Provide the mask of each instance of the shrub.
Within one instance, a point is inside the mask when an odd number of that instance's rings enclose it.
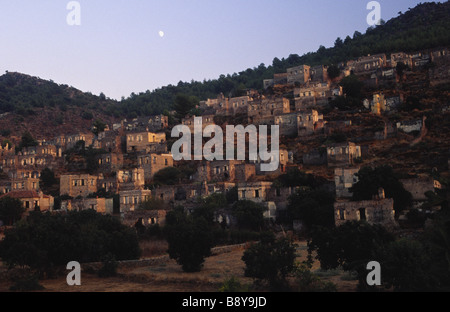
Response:
[[[116,260],[115,259],[114,255],[110,254],[109,254],[104,257],[103,264],[102,268],[98,271],[98,276],[102,278],[113,277],[117,275],[117,270],[118,264]]]
[[[223,283],[219,290],[221,292],[248,292],[250,288],[249,285],[242,285],[238,278],[234,278],[236,277],[231,277],[223,282]]]
[[[46,289],[41,285],[40,285],[37,277],[35,276],[30,276],[30,277],[16,281],[10,288],[10,291],[20,291],[24,292],[41,290]]]
[[[287,290],[287,284],[286,277],[294,268],[296,245],[286,239],[282,239],[276,240],[273,234],[269,233],[264,235],[259,243],[255,244],[245,251],[242,260],[246,263],[245,276],[255,278],[262,281],[267,281],[271,289],[275,291],[283,290]]]

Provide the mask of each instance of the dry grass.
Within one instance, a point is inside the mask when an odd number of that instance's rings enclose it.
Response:
[[[139,244],[142,251],[141,258],[150,258],[159,256],[164,255],[166,254],[168,249],[168,245],[167,241],[163,240],[144,240],[146,241],[141,241]]]
[[[67,286],[65,276],[60,277],[54,280],[44,280],[39,283],[45,287],[44,292],[217,292],[224,281],[232,277],[236,278],[243,284],[252,285],[253,280],[244,276],[245,264],[241,259],[246,248],[240,248],[230,252],[213,256],[206,258],[201,272],[191,273],[183,272],[180,266],[173,259],[162,264],[130,269],[119,269],[117,277],[103,279],[91,274],[82,273],[82,286],[72,287]],[[322,279],[328,280],[338,285],[338,291],[355,291],[356,281],[342,281],[339,275],[333,275]],[[166,246],[163,241],[143,242],[147,254],[158,253]],[[306,259],[306,242],[299,242],[297,250],[299,256],[297,260],[302,261]],[[11,283],[0,282],[0,292],[8,291]],[[319,263],[314,263],[312,271],[319,269]]]

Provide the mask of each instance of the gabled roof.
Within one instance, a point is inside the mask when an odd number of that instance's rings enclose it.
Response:
[[[40,198],[40,196],[38,192],[34,191],[19,190],[15,190],[5,194],[1,195],[0,198],[8,197],[20,199],[27,198]],[[47,195],[43,195],[43,198],[49,198],[51,197]]]

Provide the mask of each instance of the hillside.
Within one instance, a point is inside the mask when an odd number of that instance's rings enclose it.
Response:
[[[335,64],[370,54],[400,52],[410,52],[450,45],[450,1],[442,3],[427,3],[421,4],[379,26],[369,28],[364,35],[356,31],[351,39],[350,35],[344,39],[337,38],[334,47],[326,48],[322,46],[315,52],[308,53],[302,56],[293,53],[286,58],[275,58],[270,66],[263,64],[234,74],[222,75],[217,79],[204,81],[179,82],[176,86],[170,85],[151,91],[132,95],[120,103],[120,111],[128,115],[133,114],[142,115],[149,112],[162,113],[165,109],[170,108],[177,94],[184,94],[198,97],[201,101],[210,98],[215,98],[219,93],[235,96],[241,94],[243,90],[248,89],[262,90],[263,86],[263,80],[273,78],[274,73],[283,73],[288,68],[304,64],[313,65],[328,65]]]
[[[202,100],[215,97],[220,93],[235,96],[247,89],[261,90],[263,79],[273,78],[274,73],[285,72],[287,68],[303,64],[315,65],[319,64],[332,65],[365,55],[382,52],[387,54],[398,51],[408,52],[450,45],[450,19],[450,1],[443,3],[424,3],[388,21],[379,26],[369,28],[364,35],[356,31],[352,38],[337,39],[334,47],[326,48],[322,46],[316,51],[301,56],[293,54],[286,58],[275,58],[269,67],[264,64],[230,75],[222,75],[217,79],[205,81],[180,82],[176,85],[170,85],[137,94],[133,93],[128,98],[118,101],[108,99],[103,93],[99,96],[83,92],[72,87],[18,73],[6,73],[0,77],[0,129],[2,137],[19,136],[27,129],[38,139],[51,137],[56,133],[65,133],[89,129],[95,120],[99,119],[109,123],[125,118],[164,113],[172,109],[177,95],[184,94]]]
[[[90,129],[94,120],[99,119],[109,123],[115,120],[108,111],[108,107],[118,105],[115,101],[83,92],[67,85],[62,85],[23,74],[9,72],[0,77],[0,133],[3,137],[20,136],[25,131],[30,131],[37,139],[50,138],[57,133],[66,134],[77,131]]]

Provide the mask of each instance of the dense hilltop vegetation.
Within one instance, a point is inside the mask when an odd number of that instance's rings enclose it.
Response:
[[[177,86],[172,85],[138,94],[133,94],[128,98],[121,102],[120,107],[125,114],[145,114],[149,112],[162,112],[173,103],[176,95],[181,93],[190,96],[195,96],[200,99],[215,98],[219,92],[233,96],[240,95],[244,89],[262,89],[262,80],[271,79],[275,73],[283,73],[288,68],[304,64],[313,65],[323,64],[328,65],[335,64],[370,54],[400,52],[398,51],[409,52],[450,45],[450,2],[441,3],[423,3],[405,13],[399,12],[399,16],[386,22],[382,22],[380,26],[368,28],[365,34],[356,31],[352,37],[348,36],[343,39],[337,38],[334,47],[326,48],[322,46],[315,52],[308,53],[302,56],[293,53],[286,58],[275,58],[270,66],[263,64],[232,75],[221,75],[218,79],[203,81],[179,82]]]
[[[337,38],[333,47],[327,48],[322,46],[315,52],[311,52],[301,56],[294,53],[283,59],[275,58],[270,66],[263,64],[234,74],[222,75],[217,79],[210,80],[185,82],[180,81],[177,85],[170,85],[137,94],[133,93],[127,98],[117,101],[107,99],[103,93],[98,96],[88,93],[84,93],[66,85],[59,85],[53,82],[16,73],[7,73],[0,77],[0,114],[10,112],[23,116],[31,116],[36,115],[40,108],[53,108],[63,112],[73,109],[86,120],[91,120],[99,116],[108,116],[112,118],[132,117],[164,113],[172,109],[177,95],[182,94],[202,100],[209,98],[215,98],[220,92],[226,95],[237,96],[241,94],[247,89],[262,90],[262,81],[273,77],[275,73],[286,72],[287,68],[303,64],[316,65],[320,64],[329,65],[335,64],[369,54],[398,52],[399,51],[409,52],[450,45],[450,1],[442,3],[428,3],[420,4],[405,13],[399,12],[399,16],[386,22],[382,21],[380,26],[368,28],[365,34],[356,31],[352,37],[348,36],[343,39]],[[61,113],[54,118],[62,121]]]

